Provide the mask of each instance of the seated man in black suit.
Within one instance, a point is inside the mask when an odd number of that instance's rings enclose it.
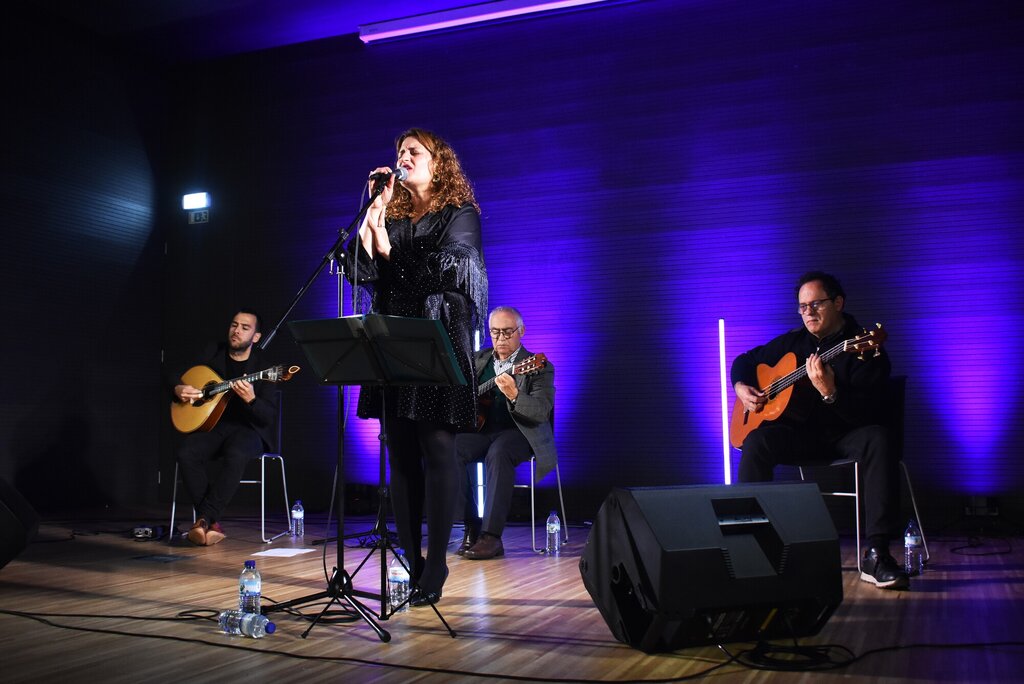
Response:
[[[806,378],[793,386],[793,394],[781,416],[752,430],[743,441],[739,475],[740,482],[771,481],[776,464],[826,463],[839,458],[858,459],[863,485],[866,531],[869,547],[861,561],[861,579],[888,590],[908,587],[909,577],[889,551],[890,538],[898,532],[899,513],[898,462],[889,444],[889,434],[879,413],[891,367],[889,357],[882,347],[860,359],[856,354],[844,353],[827,362],[820,355],[861,334],[863,329],[845,309],[846,296],[838,278],[817,270],[803,275],[797,283],[797,309],[804,325],[738,356],[733,362],[731,376],[737,398],[751,417],[764,410],[769,398],[758,386],[757,365],[775,366],[787,352],[795,355],[798,368],[806,368]]]
[[[501,537],[511,504],[515,466],[530,459],[531,454],[537,457],[537,480],[541,479],[554,468],[557,459],[551,423],[555,390],[553,365],[545,363],[536,371],[519,373],[513,367],[530,358],[532,354],[520,344],[525,330],[521,314],[513,307],[499,306],[490,313],[489,324],[493,348],[475,353],[475,368],[480,385],[494,379],[495,388],[481,396],[480,417],[484,423],[478,432],[457,434],[455,441],[456,456],[460,466],[465,513],[465,534],[457,553],[470,560],[484,560],[504,555]],[[486,473],[486,490],[483,519],[478,517],[468,476],[468,464],[484,461]]]
[[[213,545],[224,539],[225,535],[218,520],[238,488],[246,463],[264,452],[275,450],[277,410],[276,395],[272,383],[235,381],[222,401],[228,401],[223,413],[209,432],[198,430],[185,435],[176,453],[184,486],[195,508],[197,519],[188,534],[188,540],[197,545]],[[261,351],[253,346],[260,338],[260,318],[253,310],[243,309],[234,315],[229,327],[227,342],[210,343],[198,358],[197,363],[207,366],[225,380],[253,374],[266,368]],[[185,403],[202,397],[201,389],[186,384],[179,374],[169,379],[176,400]],[[207,473],[207,462],[220,459],[220,471],[212,481]]]

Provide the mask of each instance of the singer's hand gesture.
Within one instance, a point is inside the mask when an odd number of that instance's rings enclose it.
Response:
[[[390,174],[382,191],[374,200],[368,209],[359,233],[362,246],[371,257],[379,255],[385,259],[389,259],[391,247],[385,224],[386,208],[394,193],[395,176]],[[388,167],[379,167],[372,171],[370,175],[381,173],[392,174],[392,169]],[[379,181],[370,180],[368,184],[368,192],[372,192]]]

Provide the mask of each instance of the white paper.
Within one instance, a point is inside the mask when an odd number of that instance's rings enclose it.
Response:
[[[254,553],[249,555],[256,556],[281,557],[291,557],[307,553],[317,551],[313,548],[285,548],[274,548]]]

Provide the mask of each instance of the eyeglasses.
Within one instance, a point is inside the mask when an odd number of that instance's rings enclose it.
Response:
[[[798,304],[798,313],[802,315],[809,311],[816,312],[823,306],[825,302],[831,301],[835,298],[826,298]]]
[[[490,328],[490,334],[493,338],[498,340],[503,339],[509,339],[519,331],[519,326],[513,328],[499,329]]]

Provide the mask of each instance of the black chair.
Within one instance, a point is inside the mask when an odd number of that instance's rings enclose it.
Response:
[[[931,559],[908,469],[904,457],[904,420],[905,414],[906,376],[892,376],[889,380],[885,398],[884,413],[886,424],[890,432],[890,443],[898,459],[909,494],[915,517],[920,528],[924,551],[924,563]],[[856,534],[857,566],[859,571],[862,558],[861,551],[860,479],[858,462],[854,459],[835,459],[822,467],[853,466],[853,490],[822,491],[823,496],[849,497],[854,498],[856,523]],[[801,480],[805,480],[805,468],[813,466],[798,466]]]

